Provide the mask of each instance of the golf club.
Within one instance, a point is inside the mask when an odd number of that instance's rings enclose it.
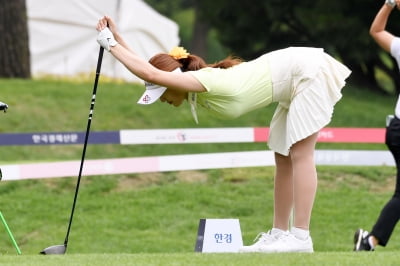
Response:
[[[100,47],[96,71],[96,73],[91,102],[87,126],[85,138],[82,155],[78,177],[76,187],[72,208],[70,216],[69,223],[65,239],[64,244],[51,246],[44,249],[39,253],[45,255],[56,254],[65,254],[67,248],[69,235],[71,228],[72,222],[78,194],[80,183],[82,172],[84,162],[86,150],[90,128],[94,107],[96,95],[98,81],[100,73],[102,60],[104,51],[104,47]]]
[[[18,254],[20,255],[22,254],[20,249],[19,249],[18,245],[15,240],[10,229],[9,228],[5,219],[1,211],[0,212],[0,218],[13,244]]]

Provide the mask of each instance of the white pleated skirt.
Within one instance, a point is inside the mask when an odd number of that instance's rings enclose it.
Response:
[[[285,156],[289,155],[291,146],[297,142],[317,132],[327,125],[331,120],[335,104],[342,98],[341,90],[345,85],[345,79],[350,75],[351,71],[345,66],[327,54],[322,49],[312,48],[294,48],[285,49],[270,53],[269,58],[273,90],[273,101],[279,103],[270,124],[270,133],[268,143],[270,149]]]

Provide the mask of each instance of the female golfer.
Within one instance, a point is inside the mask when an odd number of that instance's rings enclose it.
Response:
[[[178,107],[185,99],[190,102],[194,116],[197,105],[205,108],[213,115],[224,118],[234,118],[255,109],[264,107],[273,102],[279,102],[270,126],[269,147],[275,152],[276,170],[275,176],[273,228],[266,233],[260,233],[257,242],[250,246],[243,246],[240,252],[313,252],[313,245],[309,231],[310,219],[317,187],[317,175],[314,160],[314,152],[319,130],[330,122],[335,103],[341,98],[341,90],[345,84],[345,80],[350,74],[350,70],[320,49],[314,48],[289,48],[267,53],[252,61],[244,62],[234,58],[228,58],[215,64],[208,65],[199,56],[191,55],[181,48],[173,49],[170,54],[157,54],[148,62],[137,55],[127,44],[119,33],[113,20],[107,15],[99,20],[96,28],[99,32],[97,41],[128,69],[134,74],[146,82],[146,90],[138,102],[142,104],[150,104],[158,99]],[[289,220],[293,209],[293,227],[289,229]]]

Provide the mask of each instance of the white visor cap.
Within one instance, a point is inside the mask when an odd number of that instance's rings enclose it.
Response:
[[[145,86],[146,90],[145,91],[138,101],[137,104],[147,105],[151,104],[157,101],[167,89],[167,88],[156,84],[150,83],[145,81]],[[182,72],[179,67],[173,71],[171,72]]]

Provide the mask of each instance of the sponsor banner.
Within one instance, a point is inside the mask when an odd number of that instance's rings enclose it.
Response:
[[[85,132],[38,132],[36,133],[4,133],[0,134],[0,145],[64,145],[79,144],[83,144],[85,139]],[[120,136],[119,131],[106,131],[102,132],[89,132],[88,143],[95,144],[120,144]]]
[[[129,158],[92,160],[85,160],[82,176],[95,175],[129,174],[136,173],[153,172],[176,171],[209,169],[224,168],[251,167],[270,166],[274,166],[274,153],[271,151],[251,151],[247,152],[210,153],[204,154],[179,155]],[[43,178],[70,177],[76,177],[79,173],[80,161],[69,161],[65,162],[39,163],[13,165],[0,165],[3,175],[3,181]],[[393,157],[389,151],[371,151],[365,150],[361,151],[339,150],[317,150],[315,156],[316,165],[357,166],[395,166]]]
[[[66,177],[76,177],[79,175],[80,161],[67,161],[63,162],[39,163],[13,165],[4,165],[0,166],[3,173],[3,180],[13,180],[30,179],[43,178]],[[101,175],[107,175],[118,174],[131,173],[154,172],[159,170],[159,157],[139,157],[137,158],[106,159],[96,160],[85,160],[82,172],[82,176]]]
[[[315,154],[315,161],[317,165],[322,165],[345,166],[395,166],[395,162],[392,154],[388,151],[379,151],[357,150],[317,150]]]
[[[170,144],[193,143],[233,143],[254,142],[253,132],[253,128],[210,128],[192,129],[169,129],[147,130],[121,130],[121,144]]]
[[[173,144],[196,143],[236,143],[265,142],[268,140],[269,132],[269,128],[244,128],[205,128],[195,129],[191,128],[185,129],[162,129],[107,131],[101,132],[90,132],[89,139],[89,143],[96,144],[121,144],[125,145],[136,144]],[[85,132],[39,132],[37,133],[6,133],[0,134],[0,145],[59,145],[80,144],[84,143]],[[320,131],[318,138],[318,142],[347,143],[384,143],[385,135],[385,128],[325,128]]]
[[[385,136],[386,128],[325,128],[319,132],[318,141],[321,142],[330,142],[351,143],[385,143]]]
[[[164,144],[187,143],[229,143],[260,142],[264,142],[268,141],[269,132],[269,128],[265,127],[263,128],[220,128],[184,129],[169,129],[147,130],[121,130],[121,144]],[[319,133],[318,142],[346,143],[384,143],[385,135],[385,128],[323,128]]]
[[[184,155],[164,156],[160,157],[160,171],[194,170],[203,169],[233,168],[240,167],[245,167],[268,166],[274,165],[274,156],[272,151],[251,151],[249,152],[238,152],[216,153],[200,154]]]
[[[324,142],[347,143],[384,143],[385,139],[385,128],[323,128],[319,133],[318,138],[318,142]],[[264,142],[268,141],[269,132],[269,128],[254,128],[254,142]]]

